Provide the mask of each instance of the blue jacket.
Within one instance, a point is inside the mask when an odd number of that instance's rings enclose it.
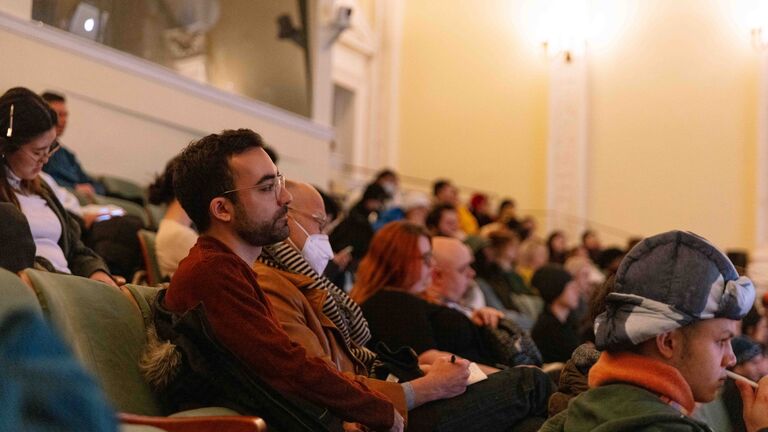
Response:
[[[105,195],[105,189],[103,185],[89,176],[82,168],[74,153],[62,146],[57,152],[53,154],[43,168],[43,171],[52,176],[59,185],[63,187],[74,188],[75,185],[85,183],[92,184],[97,194],[101,195]]]
[[[116,417],[94,379],[84,371],[69,350],[46,324],[42,317],[30,310],[22,309],[7,314],[0,324],[0,414],[0,430],[36,432],[59,430],[71,430],[104,432],[117,430]]]

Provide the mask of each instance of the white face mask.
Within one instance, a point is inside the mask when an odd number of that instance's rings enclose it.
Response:
[[[321,276],[328,263],[334,256],[334,254],[330,244],[328,235],[324,234],[309,234],[305,228],[294,219],[295,224],[308,236],[303,247],[301,253],[308,262],[311,267]]]
[[[385,183],[381,185],[386,192],[391,196],[392,198],[397,190],[397,185],[394,183],[389,182],[385,182]]]

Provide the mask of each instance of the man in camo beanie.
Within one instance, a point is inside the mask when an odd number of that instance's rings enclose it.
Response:
[[[639,430],[712,431],[707,425],[689,417],[697,403],[712,401],[726,380],[726,369],[737,363],[730,342],[738,331],[741,319],[754,303],[754,287],[748,278],[740,277],[726,256],[705,239],[689,232],[671,231],[645,239],[634,247],[621,262],[615,277],[609,279],[604,311],[595,320],[596,346],[604,351],[589,372],[589,389],[570,401],[568,408],[547,421],[540,431]],[[744,419],[750,432],[768,427],[768,377],[760,382],[758,391],[743,383],[738,383],[744,406]]]
[[[706,240],[692,233],[679,231],[671,231],[644,240],[635,246],[622,261],[617,272],[614,289],[606,298],[606,310],[595,321],[596,346],[600,349],[638,344],[661,333],[685,326],[699,320],[714,318],[727,318],[738,321],[745,316],[754,303],[754,288],[749,278],[739,276],[735,268],[725,255]]]

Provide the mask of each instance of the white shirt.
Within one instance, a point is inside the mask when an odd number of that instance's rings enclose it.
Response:
[[[22,212],[26,216],[36,247],[35,255],[47,259],[54,267],[58,271],[65,273],[71,273],[65,255],[58,242],[62,234],[62,227],[61,222],[55,213],[41,196],[32,194],[27,195],[19,191],[21,179],[6,167],[7,178],[13,188]]]
[[[174,273],[178,266],[180,261],[188,255],[190,250],[197,241],[198,235],[193,229],[177,222],[171,219],[162,219],[158,227],[155,245],[157,258],[161,273],[165,276],[170,276]]]
[[[65,209],[66,210],[80,217],[83,217],[83,211],[78,199],[73,193],[57,184],[55,180],[51,176],[44,172],[40,172],[39,175],[49,186],[54,192],[57,198]]]

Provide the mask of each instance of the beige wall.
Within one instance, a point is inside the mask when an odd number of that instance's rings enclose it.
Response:
[[[732,25],[723,2],[638,0],[631,2],[633,22],[611,49],[599,50],[592,57],[590,186],[589,213],[594,219],[621,226],[633,232],[647,234],[678,227],[701,233],[724,247],[752,247],[754,234],[756,117],[757,103],[757,55],[750,47],[746,31],[742,34]]]
[[[508,0],[485,1],[482,8],[473,2],[454,0],[435,2],[419,0],[405,2],[400,99],[400,168],[403,174],[429,179],[441,176],[449,177],[459,184],[512,196],[525,208],[543,208],[545,201],[546,126],[547,92],[546,65],[532,57],[524,41],[517,37],[515,28],[523,17],[513,15],[513,8]]]
[[[592,0],[592,12],[613,25],[610,31],[598,32],[590,43],[589,76],[590,131],[588,218],[641,236],[672,228],[695,230],[724,247],[753,247],[754,228],[757,89],[757,53],[750,47],[747,27],[740,26],[738,2],[689,0]],[[516,197],[522,208],[536,209],[545,206],[546,181],[547,63],[530,35],[532,1],[485,1],[482,6],[462,0],[435,2],[420,0],[406,2],[402,59],[401,133],[400,138],[401,171],[427,179],[443,174],[462,184]]]

